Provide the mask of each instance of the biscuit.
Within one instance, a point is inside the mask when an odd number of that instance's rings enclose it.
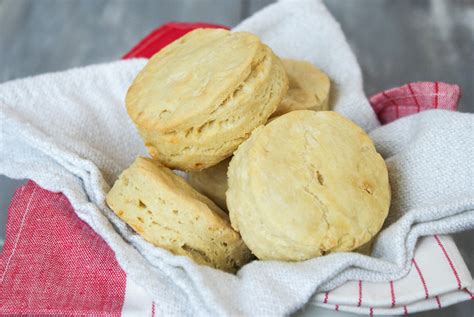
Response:
[[[232,272],[250,260],[251,254],[238,233],[232,229],[227,214],[206,197],[194,190],[185,180],[157,162],[150,159],[139,157],[131,166],[122,173],[106,197],[107,204],[115,213],[146,240],[154,245],[168,250],[177,255],[185,255],[190,257],[197,263]]]
[[[227,171],[230,158],[229,158],[213,166],[208,168],[201,171],[196,171],[188,173],[188,181],[192,187],[204,195],[208,197],[220,207],[224,210],[227,210],[226,202],[226,198],[225,194],[228,188],[227,183]]]
[[[166,47],[153,56],[135,78],[126,95],[126,107],[129,115],[137,127],[152,157],[168,167],[189,171],[200,170],[216,164],[230,156],[240,143],[244,141],[257,126],[264,124],[280,103],[288,88],[288,79],[280,59],[253,34],[242,32],[231,32],[221,29],[196,29]]]
[[[228,177],[227,205],[232,225],[238,231],[249,248],[260,259],[294,261],[304,260],[337,251],[350,251],[366,243],[380,230],[387,215],[390,203],[390,191],[387,168],[383,159],[377,152],[369,136],[357,125],[335,112],[302,110],[291,112],[277,118],[265,126],[255,129],[250,138],[240,145],[229,164]]]
[[[289,79],[289,88],[288,92],[276,110],[272,115],[272,117],[278,116],[296,110],[314,110],[316,111],[329,110],[329,104],[330,82],[329,77],[322,71],[310,63],[305,61],[286,59],[281,60]]]

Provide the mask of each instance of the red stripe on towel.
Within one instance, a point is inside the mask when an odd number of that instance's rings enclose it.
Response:
[[[415,259],[412,259],[412,261],[417,271],[420,278],[420,280],[423,286],[425,294],[425,298],[427,299],[429,298],[429,294],[427,286],[425,280],[421,271]]]
[[[434,235],[434,237],[437,243],[441,249],[444,255],[447,260],[450,267],[453,273],[456,280],[457,285],[459,290],[461,289],[461,284],[459,276],[457,271],[452,261],[443,244],[437,235]]]

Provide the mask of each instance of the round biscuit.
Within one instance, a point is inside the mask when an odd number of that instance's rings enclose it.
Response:
[[[288,59],[283,59],[282,61],[289,80],[289,89],[287,94],[283,99],[277,109],[272,115],[272,117],[279,116],[292,111],[299,110],[314,110],[316,111],[329,110],[330,79],[324,72],[310,63],[305,61]]]
[[[301,110],[291,112],[275,119],[267,125],[255,129],[250,138],[240,145],[229,164],[228,177],[227,205],[232,226],[241,233],[243,239],[252,252],[260,259],[293,261],[304,260],[331,252],[353,250],[369,241],[380,229],[387,215],[390,203],[390,191],[387,168],[383,159],[377,152],[369,136],[357,125],[335,112]]]
[[[282,64],[278,57],[254,35],[246,32],[231,32],[221,29],[196,29],[166,47],[153,56],[135,78],[126,95],[126,105],[128,113],[138,129],[152,157],[169,167],[188,171],[193,170],[200,170],[216,164],[230,156],[240,143],[244,141],[257,126],[264,124],[280,103],[288,88],[288,80]]]

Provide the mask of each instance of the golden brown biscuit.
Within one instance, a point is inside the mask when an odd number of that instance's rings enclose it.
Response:
[[[221,29],[196,29],[166,47],[153,56],[137,76],[129,89],[126,98],[127,111],[139,130],[152,157],[160,161],[166,166],[183,170],[200,170],[218,163],[231,155],[241,142],[246,139],[254,128],[265,123],[277,107],[286,93],[288,86],[288,80],[282,64],[278,57],[253,34],[242,32],[231,32]]]
[[[282,61],[289,79],[289,89],[287,94],[282,101],[275,112],[272,115],[272,117],[278,116],[295,110],[314,110],[318,111],[325,110],[329,110],[329,104],[330,82],[329,77],[323,72],[309,62],[289,59],[283,59]]]
[[[308,109],[313,110],[326,110],[329,108],[328,104],[330,85],[330,81],[326,74],[308,62],[286,59],[282,59],[283,63],[289,79],[290,84],[288,92],[273,115],[267,122],[267,124],[280,115],[291,111]],[[230,157],[216,165],[200,171],[196,171],[189,173],[189,183],[197,190],[210,198],[223,209],[227,210],[225,192],[228,188],[227,183],[227,170]]]
[[[131,166],[122,173],[106,197],[107,203],[114,212],[145,239],[156,246],[164,248],[177,255],[185,255],[190,257],[197,263],[232,272],[250,260],[251,254],[238,233],[232,229],[227,214],[206,197],[194,190],[185,180],[157,162],[146,158],[139,157]]]
[[[227,171],[230,158],[229,158],[213,166],[208,168],[201,171],[196,171],[188,173],[188,181],[192,187],[204,195],[208,197],[224,210],[227,210],[226,202],[226,198],[225,194],[228,188],[227,183]]]
[[[353,250],[370,240],[380,229],[387,215],[390,203],[390,192],[387,170],[384,160],[377,152],[370,138],[360,127],[335,112],[301,110],[294,111],[277,118],[267,125],[255,129],[250,138],[242,144],[235,153],[229,166],[228,177],[227,205],[233,227],[240,232],[246,244],[259,259],[297,261],[319,256],[329,252]]]

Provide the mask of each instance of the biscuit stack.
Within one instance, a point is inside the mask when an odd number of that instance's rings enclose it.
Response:
[[[152,57],[135,79],[126,96],[127,111],[143,139],[152,159],[140,157],[122,173],[107,196],[107,202],[111,209],[146,240],[175,254],[189,256],[197,263],[232,272],[252,259],[298,261],[337,251],[351,251],[367,243],[380,229],[387,215],[390,202],[390,191],[385,163],[364,131],[352,122],[329,110],[330,80],[324,73],[305,61],[281,60],[253,34],[215,29],[198,29],[177,40]],[[188,172],[188,182],[174,173],[173,168]]]

